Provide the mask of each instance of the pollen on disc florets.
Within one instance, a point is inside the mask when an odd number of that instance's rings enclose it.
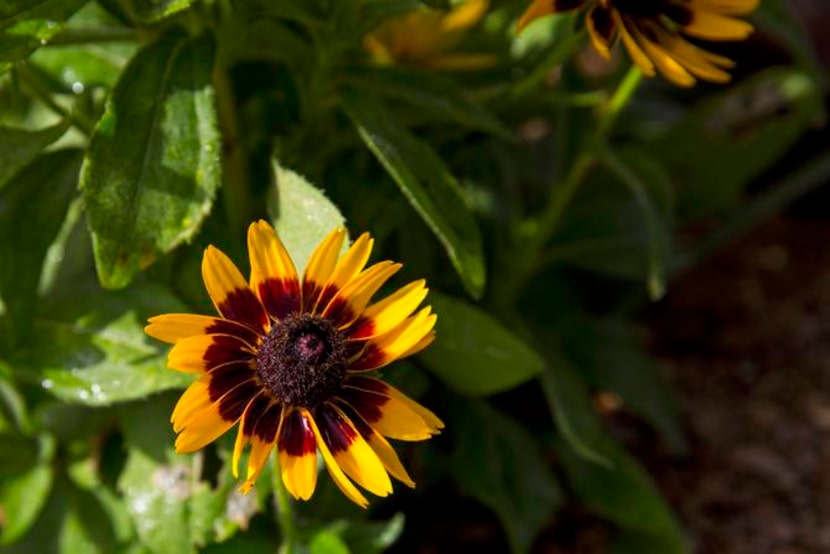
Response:
[[[276,397],[287,404],[306,407],[313,407],[328,399],[340,389],[344,378],[347,359],[345,339],[332,322],[319,316],[308,314],[292,314],[273,325],[270,332],[263,340],[256,358],[258,374],[264,383]]]

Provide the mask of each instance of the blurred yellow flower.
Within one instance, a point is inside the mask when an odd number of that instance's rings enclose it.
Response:
[[[487,12],[490,0],[465,0],[448,12],[425,7],[413,10],[400,17],[387,20],[376,29],[364,37],[364,47],[376,64],[381,65],[399,64],[447,70],[479,69],[496,63],[494,56],[486,54],[462,53],[450,52],[463,37],[465,32],[477,24]]]
[[[585,21],[595,50],[605,58],[610,58],[610,49],[619,36],[635,64],[649,77],[658,72],[673,84],[686,87],[691,86],[699,79],[723,84],[731,79],[727,70],[735,66],[732,60],[708,51],[687,40],[688,37],[710,41],[729,41],[746,39],[753,31],[752,25],[736,17],[748,14],[756,8],[760,0],[534,0],[518,22],[518,32],[540,16],[577,10],[587,11]]]

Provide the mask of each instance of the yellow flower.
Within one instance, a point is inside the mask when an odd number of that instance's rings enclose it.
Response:
[[[534,0],[519,21],[518,31],[536,19],[546,15],[580,9],[587,12],[586,23],[594,48],[606,59],[610,57],[610,48],[615,40],[620,37],[635,64],[648,76],[654,76],[656,70],[672,83],[681,86],[691,86],[699,79],[719,83],[729,82],[730,76],[726,70],[735,66],[732,60],[705,50],[689,41],[685,37],[710,41],[744,40],[753,32],[753,26],[737,17],[753,12],[760,0]]]
[[[433,341],[436,316],[428,305],[415,312],[428,293],[423,280],[412,282],[381,300],[370,303],[372,297],[402,265],[384,260],[365,269],[374,241],[366,232],[338,259],[346,234],[343,228],[334,229],[317,247],[300,279],[292,261],[272,227],[262,220],[249,226],[248,243],[251,272],[248,282],[229,258],[211,245],[205,251],[202,266],[204,283],[220,317],[170,313],[151,318],[146,333],[174,345],[168,354],[168,367],[200,376],[182,395],[172,413],[173,428],[178,434],[174,447],[180,453],[199,450],[239,423],[232,463],[235,478],[243,449],[251,445],[242,492],[250,491],[275,446],[285,487],[295,498],[308,500],[316,487],[318,449],[333,480],[346,496],[363,508],[369,503],[352,481],[376,495],[387,496],[392,490],[389,474],[410,487],[415,486],[385,437],[408,441],[424,440],[439,432],[444,424],[431,412],[375,376],[372,371],[422,350]]]
[[[496,61],[493,56],[485,54],[455,53],[448,52],[462,39],[465,32],[476,24],[487,13],[489,0],[465,0],[449,12],[424,7],[413,10],[400,17],[388,20],[375,30],[364,37],[364,47],[376,64],[383,65],[400,64],[447,70],[477,69],[491,65]]]

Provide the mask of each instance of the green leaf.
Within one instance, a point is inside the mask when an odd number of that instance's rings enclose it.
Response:
[[[129,513],[133,519],[139,540],[150,552],[161,553],[169,553],[174,552],[185,553],[193,551],[189,529],[187,503],[192,494],[191,473],[192,469],[189,465],[189,457],[181,457],[166,464],[160,464],[141,450],[131,448],[128,454],[127,461],[118,483],[118,488],[124,496]]]
[[[61,23],[88,1],[86,0],[4,0],[0,6],[0,73],[7,71],[15,61],[25,58],[33,51],[45,43],[62,29]]]
[[[666,503],[643,468],[613,441],[606,439],[604,449],[614,465],[607,467],[586,463],[570,449],[563,445],[557,451],[570,485],[582,503],[590,510],[616,524],[624,530],[652,537],[660,541],[664,547],[658,551],[667,554],[684,554],[690,552],[689,544]]]
[[[562,494],[552,472],[543,462],[543,458],[531,434],[515,421],[493,409],[481,401],[470,401],[455,412],[453,430],[459,441],[451,460],[451,470],[462,491],[483,503],[497,514],[507,535],[513,553],[528,552],[536,535],[550,520],[554,511],[562,501]]]
[[[52,459],[54,452],[54,443],[45,437],[40,443],[38,458],[22,473],[3,479],[0,483],[0,505],[6,515],[0,536],[0,544],[9,544],[19,539],[29,529],[43,509],[51,491],[54,478]],[[0,443],[5,452],[10,446],[9,441],[0,436]],[[26,452],[15,448],[16,457]]]
[[[272,219],[280,238],[286,247],[294,262],[298,272],[302,272],[313,251],[326,235],[336,227],[345,225],[345,219],[336,206],[326,197],[324,193],[298,174],[282,167],[275,160],[274,164],[275,184],[269,191],[267,205],[268,215]]]
[[[214,46],[208,35],[193,40],[172,31],[138,52],[119,79],[104,114],[91,138],[81,177],[99,277],[104,288],[125,287],[137,272],[194,235],[210,209],[219,183],[220,147],[211,77]]]
[[[454,122],[469,128],[487,132],[509,140],[512,136],[511,131],[482,107],[451,79],[439,75],[421,72],[410,69],[390,67],[375,69],[370,72],[363,72],[356,75],[355,84],[359,85],[369,93],[373,93],[410,103],[421,117],[424,112],[443,122]]]
[[[643,336],[635,326],[623,320],[587,318],[582,321],[570,320],[562,340],[568,347],[568,352],[578,363],[583,373],[594,388],[616,392],[622,399],[626,409],[642,417],[659,431],[672,453],[681,455],[687,452],[688,446],[680,421],[674,393],[666,379],[663,368],[645,350]]]
[[[30,62],[47,73],[74,93],[82,92],[91,86],[103,86],[109,88],[114,86],[121,72],[135,52],[136,44],[129,42],[119,43],[52,46],[38,50],[31,57]]]
[[[309,543],[308,548],[310,554],[349,554],[351,551],[335,531],[328,529],[323,529],[314,534]]]
[[[585,460],[607,467],[612,463],[608,458],[604,450],[605,434],[602,424],[593,408],[587,387],[584,381],[576,372],[570,361],[554,347],[549,346],[546,353],[551,365],[541,375],[542,389],[553,418],[563,437],[575,452]]]
[[[363,554],[380,554],[390,547],[397,541],[404,529],[405,517],[403,513],[398,513],[386,521],[374,521],[350,520],[341,534],[343,540],[352,552]]]
[[[344,108],[354,123],[362,139],[400,188],[404,195],[430,228],[442,244],[468,292],[477,299],[483,292],[486,279],[481,238],[477,224],[463,198],[455,178],[430,146],[396,123],[392,115],[386,112],[378,100],[365,93],[359,94],[348,90],[341,97]]]
[[[674,126],[656,136],[647,146],[650,153],[664,162],[677,183],[679,211],[683,218],[694,219],[721,212],[734,205],[743,194],[748,183],[780,158],[816,119],[822,113],[816,84],[800,70],[772,68],[720,94],[708,97]]]
[[[0,127],[0,188],[16,173],[30,162],[47,146],[63,135],[67,128],[67,122],[61,122],[51,126],[35,131],[5,127]]]
[[[12,327],[12,341],[27,335],[33,317],[39,282],[47,250],[56,237],[64,220],[70,202],[76,191],[81,158],[79,151],[63,150],[42,155],[21,171],[0,191],[0,282],[0,290]]]
[[[519,385],[538,375],[544,367],[544,362],[533,350],[490,315],[478,308],[461,300],[432,291],[428,299],[438,317],[436,341],[420,355],[425,365],[440,379],[461,393],[479,396],[504,391]]]
[[[134,11],[134,15],[141,21],[148,23],[156,22],[171,16],[189,8],[194,0],[136,0],[130,3]]]
[[[12,355],[10,361],[18,370],[21,378],[35,381],[52,394],[63,400],[91,405],[102,405],[143,397],[157,391],[183,387],[192,381],[192,377],[166,368],[165,352],[168,348],[144,335],[143,328],[147,318],[152,315],[184,311],[184,307],[163,288],[146,286],[113,292],[93,291],[86,295],[76,290],[71,298],[52,299],[49,317],[36,321],[35,330],[21,348]]]
[[[47,503],[40,516],[23,539],[2,550],[3,554],[40,554],[120,552],[114,523],[108,510],[95,495],[86,490],[79,488],[61,474],[56,480]]]
[[[561,225],[545,254],[545,263],[562,262],[623,279],[645,280],[652,298],[658,298],[664,291],[665,274],[673,267],[672,248],[672,232],[675,215],[674,186],[661,165],[641,151],[629,147],[617,153],[607,153],[604,165],[589,174],[563,217]]]

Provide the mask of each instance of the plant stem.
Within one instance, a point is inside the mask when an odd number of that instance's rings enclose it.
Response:
[[[597,131],[598,137],[605,137],[613,126],[622,110],[626,107],[634,93],[638,88],[643,76],[642,72],[636,65],[632,65],[612,96],[600,111],[600,118]]]
[[[100,43],[137,41],[137,35],[135,31],[131,29],[115,27],[100,27],[102,28],[79,29],[70,29],[63,31],[48,40],[48,46],[67,45],[90,44]]]
[[[217,110],[222,134],[223,148],[223,185],[222,190],[227,220],[230,228],[241,233],[246,228],[250,213],[249,169],[247,156],[242,142],[236,110],[232,87],[226,68],[221,63],[217,63],[213,75],[213,81],[216,93]]]
[[[34,96],[37,99],[54,112],[68,120],[74,126],[87,136],[91,135],[94,124],[86,119],[83,115],[73,110],[69,110],[57,103],[54,99],[52,93],[48,88],[39,74],[26,64],[21,64],[15,68],[16,74]]]
[[[297,551],[296,546],[298,544],[297,537],[297,529],[295,521],[292,500],[288,493],[283,482],[277,455],[275,453],[272,457],[273,465],[272,478],[275,501],[275,507],[277,511],[277,521],[280,528],[282,543],[279,550],[279,554],[293,554]]]

